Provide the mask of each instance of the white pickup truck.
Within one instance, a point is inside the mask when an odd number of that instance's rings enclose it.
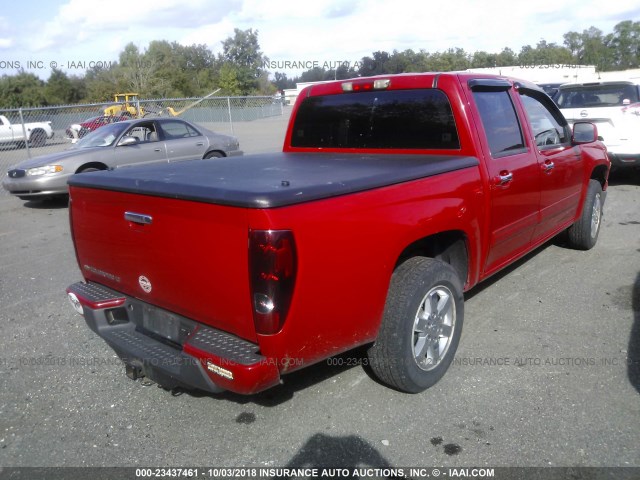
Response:
[[[23,130],[23,125],[19,123],[12,124],[5,115],[0,115],[0,144],[21,143],[25,142],[25,133],[30,146],[39,147],[45,145],[47,139],[53,138],[54,133],[51,127],[51,122],[41,122],[25,123]]]

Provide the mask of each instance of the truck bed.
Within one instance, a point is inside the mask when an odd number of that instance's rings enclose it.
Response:
[[[246,208],[275,208],[353,193],[432,176],[479,165],[476,157],[448,155],[400,155],[386,154],[374,155],[319,153],[285,153],[279,152],[242,157],[227,158],[205,161],[199,160],[150,166],[124,168],[108,172],[96,172],[73,176],[68,183],[75,186],[147,195]]]

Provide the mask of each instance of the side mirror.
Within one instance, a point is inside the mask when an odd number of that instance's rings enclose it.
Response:
[[[138,139],[132,136],[128,136],[123,138],[118,142],[117,146],[126,146],[133,145],[137,143],[138,143]]]
[[[581,144],[590,143],[602,138],[598,136],[597,128],[595,124],[588,122],[576,122],[573,127],[573,133],[572,142],[575,144]]]

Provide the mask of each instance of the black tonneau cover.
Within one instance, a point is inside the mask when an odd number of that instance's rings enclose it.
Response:
[[[273,208],[363,191],[471,167],[479,165],[477,158],[465,156],[405,155],[383,154],[375,155],[323,153],[285,153],[280,152],[218,159],[201,160],[123,168],[110,171],[84,173],[70,177],[69,185],[147,195],[250,208]]]

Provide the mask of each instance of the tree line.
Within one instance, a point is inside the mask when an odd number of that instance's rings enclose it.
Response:
[[[622,70],[640,67],[640,23],[627,20],[617,24],[611,33],[605,34],[594,26],[580,33],[571,31],[563,35],[563,45],[540,40],[535,47],[528,45],[522,47],[518,53],[507,46],[498,53],[479,51],[470,53],[460,48],[451,48],[442,52],[433,52],[409,50],[388,52],[378,51],[362,58],[357,65],[341,65],[334,69],[312,68],[290,79],[285,72],[275,72],[271,78],[267,69],[269,59],[260,49],[257,30],[235,30],[233,35],[222,42],[222,50],[217,56],[205,45],[185,46],[164,40],[152,41],[143,52],[132,43],[126,45],[117,61],[107,67],[97,66],[86,71],[83,76],[69,75],[58,69],[53,69],[45,82],[32,73],[21,71],[14,75],[3,75],[0,79],[0,108],[107,102],[115,93],[128,91],[139,93],[142,98],[175,98],[203,96],[219,88],[219,95],[231,96],[252,95],[269,95],[286,88],[295,88],[296,82],[305,82],[407,72],[446,71],[517,65],[529,66],[555,64],[594,65],[600,71]]]

